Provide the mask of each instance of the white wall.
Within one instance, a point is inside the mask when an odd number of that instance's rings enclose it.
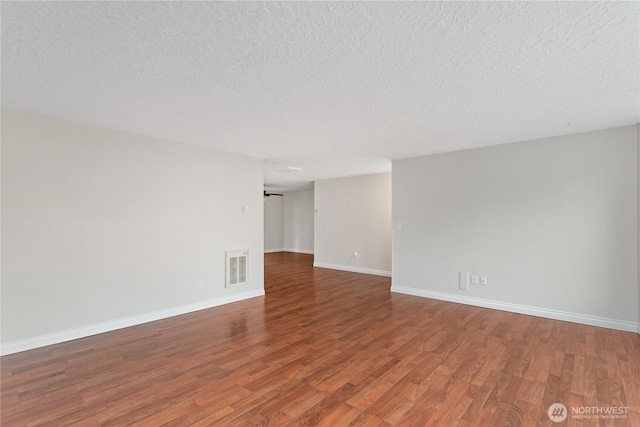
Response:
[[[394,223],[401,223],[402,229],[393,233],[393,290],[413,294],[636,331],[638,319],[638,202],[638,157],[637,126],[628,127],[393,161],[393,199]],[[461,270],[488,277],[488,286],[470,286],[468,291],[458,290],[458,275]]]
[[[282,196],[272,196],[265,199],[264,202],[264,253],[284,251],[284,201]]]
[[[294,192],[284,193],[284,242],[286,251],[313,254],[314,248],[314,191],[302,191]]]
[[[315,266],[389,276],[391,272],[391,173],[385,173],[316,181],[315,186],[315,207],[317,211],[315,222]],[[358,257],[353,256],[354,251],[358,253]]]
[[[8,353],[263,294],[263,233],[262,160],[100,128],[2,111],[2,351]],[[225,289],[225,250],[250,249],[249,284]],[[248,213],[243,213],[243,204],[249,207]]]

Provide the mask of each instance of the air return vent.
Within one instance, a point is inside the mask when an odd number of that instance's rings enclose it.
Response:
[[[233,286],[247,283],[248,279],[248,250],[238,250],[234,251],[226,251],[226,286]]]

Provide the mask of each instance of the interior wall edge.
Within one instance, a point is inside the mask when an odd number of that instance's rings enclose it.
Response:
[[[391,277],[392,273],[391,271],[374,269],[360,267],[356,267],[341,265],[326,263],[318,262],[314,262],[313,266],[315,267],[331,269],[364,274],[368,274],[387,277]]]
[[[292,248],[286,248],[281,251],[287,252],[291,252],[296,253],[313,255],[314,253],[314,251],[301,250],[302,249]]]
[[[0,347],[0,355],[6,355],[60,343],[142,324],[198,311],[265,295],[264,289],[258,289],[223,297],[210,299],[195,303],[137,315],[94,324],[89,326],[71,329],[6,343]]]
[[[578,313],[574,313],[538,307],[522,305],[472,297],[463,296],[396,285],[392,285],[391,292],[464,304],[479,307],[505,311],[545,318],[564,321],[631,332],[636,332],[640,331],[640,323],[596,316]]]

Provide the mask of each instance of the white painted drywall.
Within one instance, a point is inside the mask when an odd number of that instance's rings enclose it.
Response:
[[[382,275],[390,275],[391,271],[391,173],[385,173],[316,181],[315,186],[315,255],[314,266],[333,268]],[[354,251],[358,253],[357,257],[353,256]]]
[[[263,264],[263,180],[261,159],[56,120],[2,111],[2,346],[13,348],[16,342],[37,344],[106,328],[186,310],[264,293]],[[248,249],[250,253],[249,284],[225,289],[225,250]]]
[[[289,192],[284,194],[284,233],[285,251],[294,252],[313,254],[314,248],[314,191],[301,191],[297,192]]]
[[[272,196],[266,198],[264,201],[264,253],[284,251],[284,201],[282,196]]]
[[[401,223],[402,229],[393,231],[393,290],[426,291],[446,296],[479,298],[485,300],[578,314],[588,321],[590,316],[618,321],[622,328],[631,328],[638,320],[638,181],[637,126],[619,128],[393,161],[393,199],[394,223]],[[458,274],[461,270],[488,277],[487,287],[470,285],[469,291],[458,290]]]

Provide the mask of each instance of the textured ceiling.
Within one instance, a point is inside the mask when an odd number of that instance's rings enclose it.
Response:
[[[316,179],[389,171],[392,159],[632,124],[639,121],[639,2],[631,2],[269,2],[2,2],[2,107],[265,158],[265,184],[269,190],[294,190]],[[288,166],[303,167],[303,172],[291,173],[276,170]]]

